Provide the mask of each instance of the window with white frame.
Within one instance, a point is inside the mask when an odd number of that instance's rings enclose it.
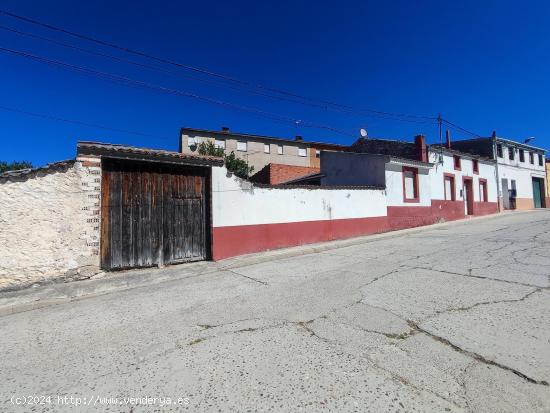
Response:
[[[277,149],[277,153],[280,155],[283,155],[284,153],[283,145],[278,145]]]
[[[246,152],[247,150],[247,142],[245,141],[237,141],[237,150],[240,151]]]
[[[315,150],[315,154],[316,158],[320,158],[320,154],[322,152],[319,150]]]
[[[221,139],[216,139],[214,144],[216,148],[220,148],[225,150],[226,145],[225,140]]]
[[[305,148],[298,148],[298,155],[302,157],[306,157],[307,155],[307,149]]]
[[[264,153],[270,153],[270,144],[264,144]]]

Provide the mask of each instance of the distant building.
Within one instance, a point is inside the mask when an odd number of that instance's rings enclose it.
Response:
[[[387,198],[388,216],[393,218],[394,227],[398,228],[438,221],[459,219],[469,215],[484,215],[498,212],[496,180],[496,162],[491,158],[464,152],[441,145],[427,145],[423,135],[415,136],[414,142],[382,139],[359,139],[349,148],[354,152],[346,153],[337,153],[323,152],[321,158],[321,185],[350,185],[357,186],[368,185],[385,186]]]
[[[492,137],[486,137],[452,142],[452,148],[492,158],[497,161],[497,185],[501,205],[505,209],[526,209],[546,207],[545,192],[545,149],[499,137],[494,133]]]
[[[550,160],[546,159],[545,165],[546,169],[546,207],[550,207]]]
[[[217,147],[223,148],[226,154],[234,152],[237,157],[246,161],[249,165],[254,167],[253,174],[259,171],[269,164],[279,164],[305,167],[320,168],[320,151],[342,151],[348,147],[343,145],[310,141],[303,140],[301,136],[297,136],[293,139],[288,139],[266,136],[231,132],[227,127],[219,131],[190,128],[182,128],[180,132],[180,152],[186,154],[193,154],[197,153],[198,146],[201,142],[210,141]]]

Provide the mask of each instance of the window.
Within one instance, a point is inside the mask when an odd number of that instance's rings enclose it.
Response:
[[[461,170],[461,160],[460,156],[457,155],[453,155],[454,167],[455,170]]]
[[[320,154],[322,152],[319,150],[315,150],[315,154],[316,158],[320,158]]]
[[[194,137],[188,137],[188,145],[189,147],[196,146],[198,139]]]
[[[529,152],[529,160],[530,164],[534,164],[534,154],[533,152]]]
[[[264,153],[270,153],[270,144],[264,144]]]
[[[298,148],[298,155],[301,157],[306,157],[307,155],[307,149],[305,148]]]
[[[474,174],[478,174],[479,172],[479,164],[477,159],[473,159],[472,162],[473,172]]]
[[[487,189],[487,181],[484,179],[480,179],[479,182],[479,196],[480,202],[488,202]]]
[[[503,156],[503,149],[501,144],[497,144],[497,156],[500,158],[504,157]]]
[[[418,168],[403,167],[403,182],[404,198],[404,202],[419,202],[418,174]]]
[[[283,145],[278,145],[277,149],[277,153],[280,155],[283,155],[284,151],[283,150]]]
[[[456,198],[455,179],[454,175],[450,174],[445,174],[444,177],[444,182],[445,200],[448,200],[455,201]]]
[[[217,139],[216,139],[214,144],[216,148],[220,148],[225,150],[226,145],[225,140]]]
[[[245,141],[237,141],[237,150],[239,151],[243,151],[243,152],[247,151],[247,142]]]
[[[538,162],[539,166],[543,166],[543,156],[542,154],[538,154]]]
[[[525,154],[523,149],[520,149],[519,152],[519,158],[520,162],[525,162]]]
[[[509,147],[508,150],[509,159],[512,160],[516,159],[515,158],[515,148],[511,147]]]

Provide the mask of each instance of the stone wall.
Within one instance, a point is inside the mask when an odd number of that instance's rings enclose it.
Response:
[[[41,168],[0,176],[0,291],[23,288],[36,283],[41,283],[54,280],[59,281],[87,278],[99,271],[99,247],[101,171],[99,159],[83,158],[76,161],[60,162]]]

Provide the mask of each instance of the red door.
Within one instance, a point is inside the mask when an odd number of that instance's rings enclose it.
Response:
[[[465,205],[465,213],[468,215],[473,215],[473,206],[474,202],[473,189],[473,183],[472,178],[463,177],[463,194]]]

